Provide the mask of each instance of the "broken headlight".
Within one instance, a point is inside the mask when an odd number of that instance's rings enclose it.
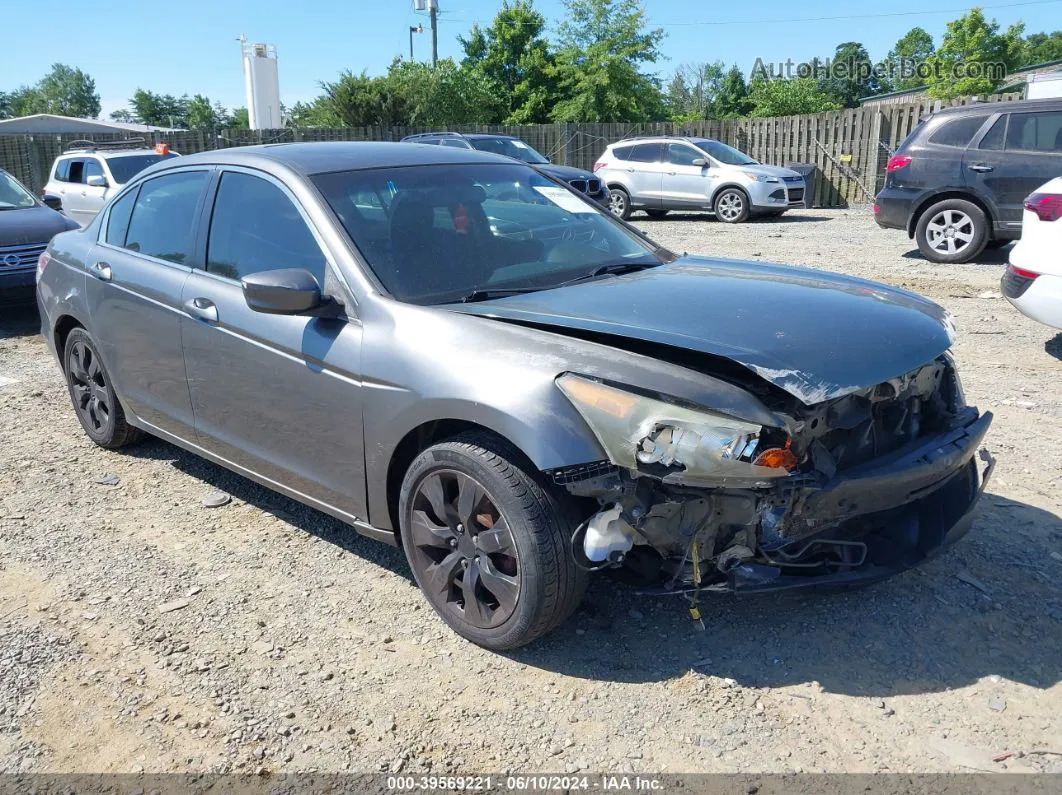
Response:
[[[632,470],[654,465],[677,469],[690,476],[773,477],[786,476],[796,463],[787,448],[760,449],[764,430],[761,426],[705,409],[692,409],[662,400],[651,398],[568,373],[557,378],[557,384],[583,417],[614,464]],[[787,455],[765,455],[783,449]]]

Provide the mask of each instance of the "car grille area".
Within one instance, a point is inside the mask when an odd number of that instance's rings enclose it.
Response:
[[[35,268],[39,257],[46,249],[47,243],[32,244],[11,246],[0,246],[0,272],[9,270]]]
[[[589,179],[578,178],[569,180],[569,184],[578,191],[592,196],[601,193],[601,181],[595,178]]]

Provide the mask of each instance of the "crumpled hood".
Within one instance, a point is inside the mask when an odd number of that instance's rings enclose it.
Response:
[[[559,179],[567,181],[574,179],[590,179],[595,177],[591,172],[573,167],[554,164],[541,164],[534,167]]]
[[[950,347],[954,330],[946,310],[921,296],[873,282],[810,269],[699,257],[683,257],[672,263],[631,274],[483,302],[447,307],[465,313],[537,325],[563,333],[565,327],[668,345],[731,359],[809,405],[866,388],[911,371],[937,357]]]
[[[0,211],[0,247],[46,243],[56,234],[78,227],[78,224],[71,219],[43,205],[39,205],[31,208],[6,210]]]

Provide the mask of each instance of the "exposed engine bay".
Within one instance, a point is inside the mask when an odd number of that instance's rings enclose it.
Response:
[[[777,427],[761,426],[613,388],[606,384],[566,375],[557,383],[576,405],[609,454],[609,460],[552,471],[552,478],[576,497],[596,500],[600,508],[574,532],[571,552],[585,569],[621,567],[674,591],[753,590],[798,586],[846,577],[865,579],[886,576],[922,560],[958,536],[991,468],[991,458],[981,452],[987,468],[981,474],[974,456],[992,418],[966,405],[950,356],[944,355],[900,377],[809,406],[777,389],[758,395],[780,419]]]

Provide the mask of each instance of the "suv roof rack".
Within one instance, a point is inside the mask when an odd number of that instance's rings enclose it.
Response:
[[[628,136],[620,139],[620,142],[625,141],[642,140],[649,139],[670,138],[687,139],[685,138],[700,137],[680,134],[655,134],[653,135],[640,135]]]
[[[407,139],[426,137],[450,136],[464,138],[464,134],[458,132],[441,131],[437,132],[428,132],[413,134],[404,137]]]
[[[142,137],[136,137],[122,140],[98,142],[86,139],[81,139],[70,142],[64,149],[64,153],[75,151],[89,151],[87,152],[144,148],[149,148],[147,141]]]

